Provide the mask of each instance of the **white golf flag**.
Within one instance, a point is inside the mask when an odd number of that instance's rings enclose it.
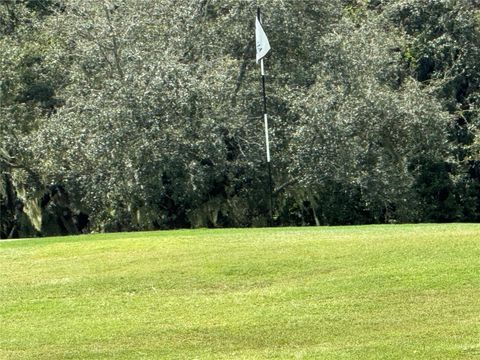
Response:
[[[255,30],[256,36],[256,61],[257,63],[267,54],[270,49],[270,45],[267,37],[259,20],[257,15],[256,20],[256,32]]]

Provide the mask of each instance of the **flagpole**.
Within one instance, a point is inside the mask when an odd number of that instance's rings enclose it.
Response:
[[[263,57],[260,59],[261,71],[262,86],[263,104],[263,112],[265,132],[266,153],[269,181],[269,225],[272,226],[273,224],[273,193],[272,180],[271,163],[269,141],[267,107],[266,89],[265,84],[265,79],[264,62]],[[261,24],[260,11],[260,7],[257,7],[257,14],[258,20]]]

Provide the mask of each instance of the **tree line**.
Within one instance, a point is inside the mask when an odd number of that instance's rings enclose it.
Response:
[[[254,21],[257,5],[261,6],[264,26],[272,48],[265,60],[273,174],[274,225],[329,225],[408,222],[480,221],[480,3],[475,0],[334,0],[328,1],[298,0],[162,0],[1,0],[0,5],[0,109],[1,134],[0,157],[0,235],[6,238],[89,232],[204,227],[264,226],[269,224],[268,176],[265,159],[260,76],[255,60]]]

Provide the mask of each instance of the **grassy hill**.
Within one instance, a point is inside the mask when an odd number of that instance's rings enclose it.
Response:
[[[0,242],[0,359],[378,359],[480,359],[480,224],[457,224],[453,225],[407,225],[354,227],[203,230],[110,234]]]

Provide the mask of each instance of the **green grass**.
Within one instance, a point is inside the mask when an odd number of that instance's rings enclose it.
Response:
[[[480,359],[480,224],[456,224],[452,225],[404,225],[349,227],[209,230],[108,234],[0,242],[0,359],[354,359]]]

